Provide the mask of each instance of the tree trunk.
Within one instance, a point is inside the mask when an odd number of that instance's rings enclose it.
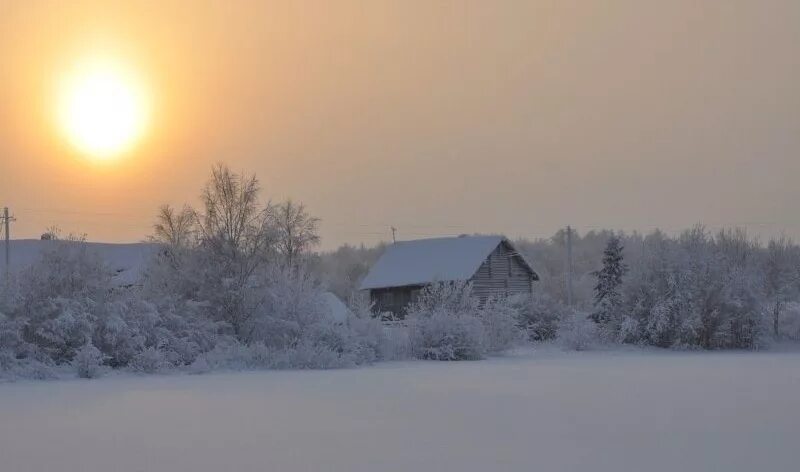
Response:
[[[781,307],[781,303],[779,299],[775,301],[773,316],[773,325],[774,335],[776,339],[780,339],[780,332],[779,323]]]

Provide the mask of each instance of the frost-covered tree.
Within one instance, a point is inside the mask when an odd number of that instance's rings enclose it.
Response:
[[[772,319],[772,328],[775,338],[781,338],[781,317],[786,306],[792,299],[797,297],[800,280],[800,259],[797,248],[791,240],[783,237],[776,239],[771,239],[767,245],[764,266],[765,277],[764,284]]]
[[[593,320],[607,330],[617,329],[621,318],[622,296],[621,289],[624,275],[628,272],[628,267],[623,261],[623,247],[619,236],[612,236],[608,241],[602,257],[602,268],[593,274],[598,278],[594,290],[595,294],[594,299],[595,312],[591,315]]]
[[[42,254],[40,259],[22,273],[19,280],[18,299],[10,314],[13,319],[21,320],[21,339],[33,348],[33,353],[39,359],[47,359],[58,364],[71,362],[78,350],[91,341],[93,327],[97,316],[97,309],[105,304],[111,295],[111,272],[98,255],[90,252],[82,241],[60,241]]]
[[[253,285],[256,273],[267,265],[274,243],[267,207],[259,203],[259,182],[254,175],[237,174],[221,163],[212,168],[211,176],[202,190],[202,206],[199,211],[186,207],[178,213],[168,207],[162,207],[155,226],[153,239],[163,244],[163,250],[159,251],[148,270],[145,282],[145,293],[159,304],[167,305],[182,301],[190,301],[199,304],[205,316],[214,321],[225,323],[237,337],[246,336],[245,326],[253,315],[258,302]]]
[[[268,242],[264,237],[265,221],[265,210],[261,206],[259,200],[260,185],[255,175],[237,174],[221,163],[212,168],[212,174],[202,192],[202,209],[196,213],[197,224],[201,234],[202,243],[217,253],[225,255],[233,259],[258,256]]]
[[[299,258],[311,248],[320,242],[318,231],[319,219],[308,214],[304,204],[300,203],[294,203],[291,199],[268,207],[270,227],[275,231],[276,247],[279,254],[284,258],[284,262],[290,266],[296,266],[299,262]]]
[[[104,371],[103,360],[104,362],[104,357],[100,350],[90,343],[88,343],[78,351],[73,362],[76,370],[79,377],[84,378],[95,378],[101,376]]]
[[[319,274],[320,278],[329,290],[344,300],[348,300],[357,294],[360,283],[383,252],[386,245],[381,243],[373,247],[344,245],[332,252],[323,252],[310,260],[312,270]]]

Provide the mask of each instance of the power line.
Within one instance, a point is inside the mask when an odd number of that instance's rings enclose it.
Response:
[[[88,211],[51,207],[25,207],[16,209],[26,214],[26,220],[55,223],[96,225],[109,219],[120,220],[112,222],[114,227],[146,232],[151,229],[152,219],[142,214],[129,211]],[[372,221],[360,223],[323,219],[322,226],[326,233],[338,236],[364,237],[370,239],[383,239],[387,234],[385,228],[395,228],[392,232],[392,242],[397,240],[397,225],[384,222]],[[400,225],[404,228],[403,237],[443,237],[476,232],[476,225],[410,223]],[[757,232],[770,232],[768,228],[781,229],[800,227],[800,220],[774,221],[765,220],[755,221],[712,222],[703,226],[712,230],[727,228],[752,228]],[[677,235],[687,230],[692,225],[679,228],[652,224],[645,224],[634,228],[621,228],[622,232],[645,234],[657,229],[671,235]],[[533,239],[551,239],[555,233],[545,233],[522,230],[514,232],[506,232],[509,237]],[[587,224],[576,228],[585,231],[593,231],[612,230],[613,225]],[[569,236],[577,229],[570,227]],[[56,217],[41,216],[50,214]]]

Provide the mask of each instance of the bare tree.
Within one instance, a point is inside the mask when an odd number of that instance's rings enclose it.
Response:
[[[195,235],[195,212],[191,207],[185,206],[179,211],[177,211],[169,205],[164,205],[159,208],[156,222],[154,225],[154,233],[151,240],[179,248],[189,247],[193,242]]]
[[[55,225],[50,225],[40,237],[41,240],[61,240],[61,229]]]
[[[795,244],[784,236],[777,239],[771,239],[767,246],[767,253],[765,263],[765,284],[766,294],[771,305],[773,329],[775,337],[780,339],[780,319],[785,304],[797,293],[798,285],[798,261]]]
[[[202,192],[203,213],[196,213],[196,221],[201,233],[202,242],[217,252],[234,258],[251,256],[259,252],[267,241],[263,236],[265,213],[258,201],[260,186],[255,175],[236,174],[223,164],[216,164],[212,170],[212,175]]]
[[[297,204],[288,199],[286,202],[276,205],[268,205],[268,211],[271,227],[275,230],[277,251],[283,256],[287,265],[292,266],[297,264],[301,255],[320,242],[318,232],[319,218],[310,216],[306,210],[305,205],[301,203]]]

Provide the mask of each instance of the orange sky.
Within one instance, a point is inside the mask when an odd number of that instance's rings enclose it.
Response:
[[[581,230],[599,226],[644,230],[659,226],[671,231],[703,220],[710,226],[742,224],[755,233],[800,235],[800,85],[800,3],[794,0],[441,2],[187,2],[31,2],[0,0],[0,203],[9,205],[16,217],[14,237],[36,237],[50,224],[103,241],[136,241],[147,235],[158,204],[193,202],[214,161],[260,175],[265,198],[303,200],[321,219],[325,247],[387,239],[393,224],[402,239],[465,232],[503,232],[510,236],[544,236],[569,223]],[[115,56],[140,72],[153,92],[154,108],[150,131],[133,151],[112,165],[93,164],[64,143],[54,127],[52,85],[76,60],[97,50]]]

